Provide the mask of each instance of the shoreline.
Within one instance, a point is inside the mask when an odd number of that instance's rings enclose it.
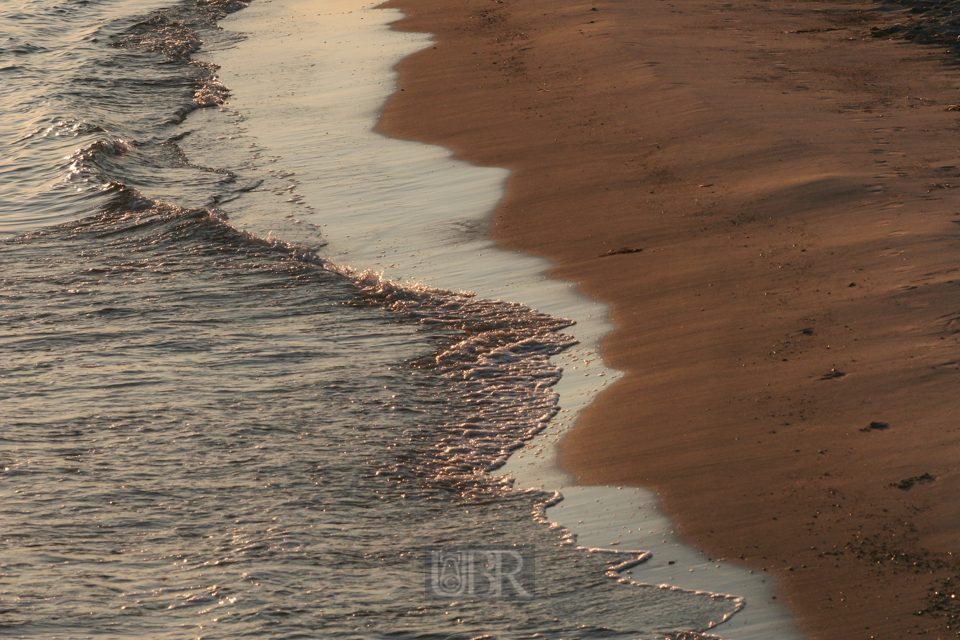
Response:
[[[318,15],[308,0],[281,0],[255,5],[222,22],[223,27],[249,33],[241,45],[216,52],[221,80],[235,92],[228,108],[243,128],[233,144],[256,157],[270,159],[237,207],[225,207],[231,223],[262,237],[273,235],[312,248],[322,241],[324,257],[359,270],[371,269],[394,282],[476,292],[479,297],[516,301],[554,316],[574,318],[578,324],[564,331],[581,342],[551,360],[568,371],[554,388],[562,408],[541,435],[513,454],[496,475],[509,475],[519,488],[563,492],[563,501],[548,509],[546,519],[575,533],[584,554],[595,548],[648,559],[622,576],[643,584],[746,600],[750,605],[723,624],[724,636],[733,640],[798,637],[789,616],[772,596],[772,579],[713,559],[681,542],[658,508],[658,498],[646,490],[575,486],[566,472],[556,468],[557,442],[584,406],[621,374],[606,367],[596,352],[599,338],[612,328],[606,306],[575,292],[574,285],[543,275],[551,265],[543,259],[500,248],[483,232],[504,192],[505,170],[476,167],[454,159],[447,148],[395,140],[371,131],[384,102],[395,89],[395,64],[413,51],[433,45],[424,33],[402,34],[388,27],[401,14],[346,0],[328,6]],[[289,123],[303,123],[292,136]],[[533,519],[545,516],[538,508]]]
[[[958,377],[957,340],[960,270],[953,265],[960,202],[951,181],[960,183],[956,115],[946,109],[957,100],[960,73],[944,64],[945,50],[871,37],[871,28],[895,21],[902,13],[872,4],[779,2],[744,8],[707,1],[675,7],[661,0],[625,5],[470,0],[455,7],[433,0],[392,0],[407,16],[393,28],[436,34],[437,43],[400,63],[400,89],[387,103],[378,129],[393,136],[444,145],[474,164],[506,167],[513,171],[491,233],[502,246],[551,259],[552,276],[579,283],[583,292],[611,305],[615,331],[604,339],[603,357],[626,374],[586,409],[562,445],[561,462],[585,484],[624,484],[655,489],[686,540],[711,555],[777,576],[782,596],[812,638],[898,637],[949,633],[950,616],[936,612],[937,591],[958,573],[954,562],[957,466],[951,456],[960,435],[952,423]]]

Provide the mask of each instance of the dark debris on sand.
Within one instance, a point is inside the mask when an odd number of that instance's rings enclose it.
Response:
[[[916,484],[925,484],[935,482],[936,477],[928,473],[923,473],[925,474],[904,479],[896,483],[892,483],[891,486],[904,490],[908,490]]]
[[[924,44],[945,45],[949,47],[956,53],[960,53],[960,0],[890,0],[887,5],[907,7],[906,20],[886,27],[872,27],[871,32],[874,37],[891,36]]]
[[[628,254],[641,252],[644,250],[640,248],[622,247],[618,249],[613,249],[602,255],[599,257]]]

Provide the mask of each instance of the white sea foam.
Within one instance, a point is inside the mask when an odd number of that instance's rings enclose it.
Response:
[[[222,22],[225,28],[248,32],[249,38],[237,48],[204,54],[221,66],[220,78],[233,91],[230,106],[242,117],[247,136],[234,142],[273,167],[247,190],[233,223],[265,238],[268,231],[306,246],[328,243],[323,252],[334,264],[347,265],[375,283],[421,283],[451,291],[473,291],[478,297],[520,302],[552,316],[574,318],[578,325],[566,330],[580,343],[554,359],[565,374],[556,387],[563,409],[527,447],[507,459],[505,455],[491,466],[513,479],[515,486],[555,492],[535,515],[550,523],[568,543],[581,545],[586,553],[610,553],[613,559],[609,570],[618,578],[735,599],[741,611],[715,632],[732,639],[799,637],[786,611],[773,601],[773,580],[714,560],[681,543],[668,519],[658,511],[656,495],[644,489],[576,486],[555,463],[557,442],[584,406],[621,374],[606,367],[598,355],[598,341],[610,328],[604,306],[577,293],[572,285],[544,277],[549,262],[500,249],[481,233],[501,197],[508,174],[505,170],[476,167],[453,159],[447,149],[389,139],[372,132],[380,109],[396,85],[395,64],[403,57],[430,45],[429,35],[400,33],[388,28],[400,15],[359,0],[335,0],[319,5],[308,0],[275,0],[256,3]],[[453,447],[469,442],[468,428],[462,440]]]

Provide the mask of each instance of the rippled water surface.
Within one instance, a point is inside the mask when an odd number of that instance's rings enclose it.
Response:
[[[210,67],[190,60],[189,55],[200,43],[200,34],[209,40],[221,37],[212,20],[242,6],[232,0],[186,3],[164,11],[149,13],[170,2],[123,0],[7,0],[0,4],[0,125],[0,233],[21,231],[95,212],[105,204],[119,177],[127,187],[149,187],[156,196],[173,194],[198,206],[207,203],[224,175],[190,167],[177,149],[177,132],[166,126],[200,105],[215,103],[221,97]]]
[[[559,544],[559,535],[531,518],[540,495],[511,491],[481,471],[553,412],[549,383],[556,375],[543,356],[564,344],[556,322],[520,309],[433,292],[404,291],[361,279],[359,283],[238,233],[203,211],[153,210],[60,226],[0,246],[3,372],[3,518],[7,525],[0,548],[5,630],[26,636],[119,634],[182,637],[186,631],[207,637],[469,637],[483,633],[582,633],[605,629],[667,631],[717,620],[734,607],[729,600],[651,587],[626,587],[604,575],[608,560]],[[518,544],[538,546],[537,600],[531,603],[432,602],[423,595],[422,550],[428,545]]]
[[[241,3],[194,0],[166,8],[164,3],[64,0],[0,5],[0,105],[8,116],[0,121],[0,226],[8,235],[0,247],[0,634],[17,637],[396,638],[549,637],[614,638],[692,636],[731,615],[740,604],[729,597],[624,583],[608,570],[629,555],[583,551],[535,516],[552,496],[517,490],[489,473],[555,414],[558,371],[547,359],[572,343],[562,332],[569,323],[528,309],[435,289],[399,286],[325,261],[320,241],[308,248],[234,229],[216,205],[229,199],[236,210],[251,187],[244,168],[258,156],[217,148],[243,116],[219,107],[228,94],[212,66],[193,59],[200,41],[231,44],[214,22]],[[528,602],[428,598],[424,588],[425,547],[532,545],[537,551],[536,599]],[[203,141],[204,164],[195,163],[177,144],[187,136]]]

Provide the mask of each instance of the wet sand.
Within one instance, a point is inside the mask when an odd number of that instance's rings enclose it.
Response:
[[[392,0],[409,15],[396,28],[437,34],[437,46],[403,60],[399,91],[386,105],[380,129],[387,134],[449,146],[464,160],[513,170],[491,232],[503,246],[550,258],[556,265],[550,275],[580,283],[584,292],[611,305],[616,330],[603,342],[603,357],[626,375],[585,411],[562,447],[562,463],[584,483],[630,484],[655,489],[686,540],[712,555],[777,575],[786,601],[812,638],[951,637],[958,570],[960,407],[960,180],[959,73],[944,49],[873,37],[870,29],[905,19],[903,13],[872,4],[771,2],[736,5],[698,0],[577,3],[571,0]]]

